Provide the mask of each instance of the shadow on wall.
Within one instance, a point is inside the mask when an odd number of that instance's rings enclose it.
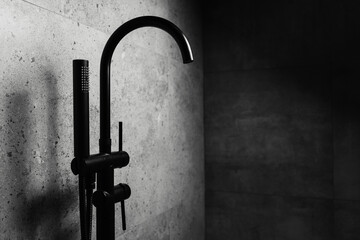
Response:
[[[22,91],[8,94],[7,111],[6,116],[10,131],[7,135],[7,142],[6,150],[8,158],[8,173],[11,190],[11,200],[9,210],[10,226],[17,226],[7,230],[12,232],[6,235],[18,237],[16,239],[26,239],[30,240],[35,239],[75,239],[78,233],[77,226],[68,227],[68,224],[64,224],[62,220],[68,214],[70,206],[74,204],[77,200],[69,190],[62,191],[59,186],[61,183],[57,151],[57,145],[59,140],[58,129],[57,130],[59,116],[58,105],[58,92],[56,86],[57,79],[54,76],[51,71],[45,73],[43,81],[46,86],[47,93],[42,101],[47,101],[43,105],[47,114],[39,114],[39,110],[31,103],[30,93],[26,91]],[[32,128],[34,122],[48,125],[43,128],[47,131],[43,134]],[[38,139],[40,136],[45,136],[44,139]],[[40,119],[45,115],[46,119]]]

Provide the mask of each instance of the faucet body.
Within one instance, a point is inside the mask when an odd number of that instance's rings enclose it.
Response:
[[[76,156],[72,163],[72,171],[76,174],[82,175],[89,183],[93,183],[93,174],[96,175],[96,182],[97,190],[92,197],[92,203],[97,207],[96,216],[96,230],[97,240],[115,240],[115,203],[121,202],[122,218],[123,228],[125,231],[125,213],[124,200],[130,197],[131,192],[130,187],[126,184],[119,184],[114,187],[114,168],[120,168],[126,166],[129,162],[129,156],[126,152],[122,151],[122,123],[119,124],[119,152],[111,152],[110,123],[110,81],[111,73],[110,69],[112,55],[117,45],[129,32],[142,27],[155,27],[163,30],[170,34],[176,41],[180,49],[184,63],[189,63],[193,61],[193,57],[190,45],[186,37],[178,27],[169,21],[159,17],[151,16],[142,16],[131,20],[120,26],[110,37],[105,46],[101,57],[100,68],[100,125],[99,154],[89,156],[88,154]],[[79,214],[87,217],[81,218],[81,221],[91,221],[91,213]],[[74,127],[79,126],[79,123],[75,123],[75,101],[74,103]],[[81,207],[81,197],[80,199],[80,211],[87,208]],[[87,240],[91,233],[84,237],[83,240]],[[87,230],[91,227],[91,223],[81,225],[88,225]],[[77,143],[82,140],[75,136]],[[88,184],[85,186],[93,186],[93,184]],[[74,132],[76,136],[75,128]]]

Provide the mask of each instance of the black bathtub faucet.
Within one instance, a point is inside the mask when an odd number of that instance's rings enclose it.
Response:
[[[127,166],[129,162],[129,155],[124,151],[122,151],[122,122],[119,123],[119,150],[115,152],[111,152],[110,125],[110,68],[112,55],[116,47],[123,37],[133,30],[143,27],[155,27],[163,30],[170,34],[176,41],[180,49],[184,63],[189,63],[193,61],[193,57],[190,45],[187,39],[181,30],[171,22],[163,18],[152,16],[142,16],[131,20],[120,26],[110,37],[105,46],[101,57],[100,68],[100,127],[99,154],[90,155],[89,132],[89,76],[88,72],[89,64],[87,60],[78,59],[73,61],[73,76],[74,126],[74,158],[71,164],[71,167],[74,174],[79,174],[79,188],[80,218],[81,232],[82,240],[91,240],[92,212],[92,203],[96,208],[96,235],[97,240],[115,240],[115,203],[121,202],[122,225],[124,231],[126,228],[124,200],[128,199],[131,194],[131,189],[127,184],[121,183],[114,186],[114,169]],[[96,183],[97,191],[93,193]]]

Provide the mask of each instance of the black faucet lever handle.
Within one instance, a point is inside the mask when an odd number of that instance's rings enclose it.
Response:
[[[121,122],[119,122],[119,134],[118,138],[120,139],[118,139],[119,143],[118,141],[119,147],[119,151],[122,151],[123,147],[122,148],[123,140],[123,123]]]
[[[126,228],[126,224],[125,209],[125,201],[123,200],[121,200],[121,208],[122,224],[122,228],[125,232]]]
[[[121,198],[120,202],[121,204],[121,208],[122,224],[122,228],[125,232],[126,228],[126,224],[125,207],[125,203],[124,198]],[[118,139],[119,151],[122,151],[123,147],[122,148],[123,140],[123,124],[120,120],[119,122],[119,132]],[[116,190],[116,185],[115,188]]]

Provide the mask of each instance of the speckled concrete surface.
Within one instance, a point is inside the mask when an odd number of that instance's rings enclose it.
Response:
[[[0,239],[79,239],[77,187],[77,178],[70,172],[70,162],[73,156],[72,101],[72,60],[78,58],[88,59],[90,63],[90,107],[91,153],[97,153],[99,133],[99,65],[102,50],[110,34],[123,22],[139,15],[158,15],[173,21],[186,32],[193,46],[196,63],[184,66],[175,42],[161,30],[145,28],[132,33],[119,45],[114,54],[112,68],[112,135],[114,151],[117,145],[117,121],[124,121],[124,150],[128,151],[131,157],[129,167],[115,171],[115,182],[126,182],[132,187],[132,196],[127,202],[128,231],[124,233],[120,227],[120,210],[118,205],[116,217],[117,226],[116,235],[118,239],[204,239],[203,153],[202,62],[200,23],[197,5],[190,1],[80,1],[61,1],[53,2],[37,0],[25,1],[16,0],[6,1],[2,0],[0,12],[0,90],[0,137],[0,192]]]

